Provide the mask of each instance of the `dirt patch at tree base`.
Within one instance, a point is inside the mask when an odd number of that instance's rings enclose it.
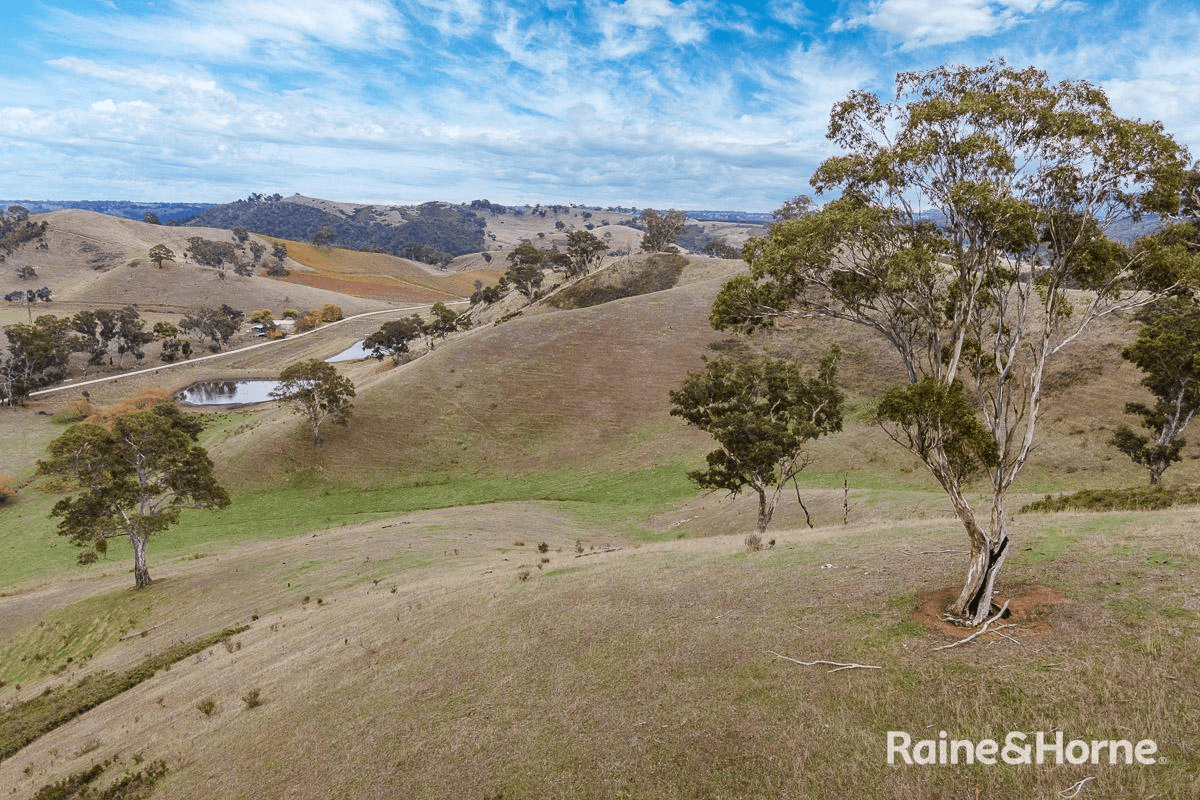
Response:
[[[1017,588],[1007,593],[997,592],[992,601],[997,607],[1008,601],[1008,615],[1001,621],[992,625],[1009,624],[1017,626],[1017,630],[1008,630],[1009,635],[1031,635],[1040,637],[1048,635],[1053,629],[1051,620],[1055,606],[1068,602],[1066,596],[1057,590],[1043,585],[1034,585]],[[957,596],[959,588],[948,588],[927,592],[919,595],[914,619],[925,627],[942,632],[956,639],[969,635],[974,629],[957,626],[941,618],[947,607]],[[984,639],[993,635],[990,631],[979,638]]]

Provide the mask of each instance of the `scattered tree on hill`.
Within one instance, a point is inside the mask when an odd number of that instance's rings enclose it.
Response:
[[[4,504],[9,498],[16,495],[17,491],[12,485],[12,480],[11,475],[0,475],[0,505]]]
[[[149,254],[149,259],[161,270],[164,261],[175,261],[175,253],[164,244],[157,244],[150,249]]]
[[[320,227],[310,235],[310,243],[317,247],[324,247],[330,245],[336,236],[336,230],[331,224],[325,224]]]
[[[18,205],[8,206],[7,213],[0,211],[0,261],[11,255],[25,244],[31,242],[39,242],[39,246],[45,247],[45,235],[48,228],[48,222],[30,222],[29,213],[27,209]]]
[[[235,264],[237,260],[236,248],[233,243],[226,241],[209,240],[201,237],[189,237],[185,255],[201,265],[223,270],[225,264]]]
[[[842,196],[815,213],[775,223],[767,236],[746,248],[751,272],[728,281],[713,306],[712,321],[717,327],[752,330],[782,317],[830,317],[859,324],[880,334],[894,349],[909,379],[880,410],[880,421],[891,437],[917,455],[946,492],[970,540],[970,555],[963,587],[945,615],[959,624],[978,625],[991,613],[992,591],[1010,545],[1006,496],[1033,448],[1047,364],[1073,343],[1096,318],[1137,307],[1178,280],[1182,264],[1149,251],[1131,253],[1104,233],[1116,219],[1173,211],[1179,204],[1187,154],[1159,126],[1115,116],[1102,91],[1087,82],[1049,83],[1045,72],[995,62],[979,67],[949,67],[898,75],[896,101],[884,102],[871,93],[855,91],[833,109],[828,136],[847,153],[824,161],[811,181],[820,192],[841,191]],[[965,495],[963,479],[972,459],[988,472],[991,509],[981,525]],[[977,438],[982,428],[992,441],[986,449]],[[936,225],[921,212],[941,212]]]
[[[20,265],[16,267],[17,277],[22,280],[27,280],[37,277],[37,272],[35,268],[29,265]]]
[[[160,225],[160,218],[153,212],[145,212],[143,215],[143,221],[148,224],[155,225]]]
[[[203,307],[184,317],[178,326],[181,331],[196,338],[202,342],[206,339],[211,340],[211,349],[216,352],[223,348],[240,328],[244,316],[243,312],[223,304],[218,308]]]
[[[783,204],[772,212],[774,219],[778,221],[797,219],[811,213],[816,210],[815,203],[810,197],[803,195],[797,195]]]
[[[544,276],[542,265],[544,254],[530,243],[526,242],[518,246],[508,257],[510,265],[504,276],[508,284],[512,286],[531,302],[536,298],[538,290],[543,282]]]
[[[714,257],[728,259],[733,259],[740,258],[741,254],[740,250],[722,241],[714,239],[706,242],[703,248],[703,252]]]
[[[22,403],[29,393],[61,380],[66,376],[71,353],[82,348],[79,339],[74,333],[69,319],[44,314],[30,324],[17,323],[7,327],[4,332],[8,342],[8,352],[0,366],[0,400],[5,404]]]
[[[812,462],[806,444],[823,435],[841,430],[843,396],[836,384],[836,362],[839,354],[836,345],[821,361],[816,376],[804,377],[796,360],[763,358],[738,363],[726,357],[710,361],[703,372],[690,374],[680,390],[670,392],[671,414],[712,435],[720,447],[707,455],[707,469],[687,473],[689,478],[703,489],[724,490],[735,496],[748,486],[758,497],[757,533],[763,534],[770,522],[779,499],[789,482],[796,488],[797,500],[802,505],[796,476]]]
[[[345,318],[341,307],[335,304],[325,304],[320,311],[320,317],[322,322],[326,323],[338,321]]]
[[[489,305],[498,301],[502,297],[501,290],[498,286],[484,286],[482,280],[476,279],[474,282],[474,290],[468,301],[474,306],[481,304]]]
[[[422,322],[418,316],[414,315],[409,317],[384,323],[379,330],[373,333],[364,340],[363,346],[375,359],[381,359],[385,356],[392,358],[394,364],[398,365],[406,354],[410,351],[410,344],[422,335]]]
[[[351,401],[355,396],[355,388],[350,379],[340,375],[333,365],[317,359],[294,363],[283,370],[279,377],[280,385],[269,394],[272,398],[286,402],[308,418],[312,432],[314,447],[322,446],[321,427],[325,420],[329,419],[338,424],[346,425],[350,413]]]
[[[205,450],[195,442],[203,426],[196,416],[182,413],[170,403],[162,403],[150,410],[117,417],[110,429],[90,423],[75,424],[49,445],[49,458],[38,463],[40,473],[63,476],[75,483],[80,493],[57,502],[51,515],[61,518],[57,531],[78,546],[91,548],[79,557],[83,564],[106,552],[109,539],[127,536],[133,549],[135,585],[140,589],[151,584],[146,557],[149,537],[176,524],[183,508],[221,509],[229,505],[228,493],[215,480],[213,465]]]
[[[592,270],[599,267],[608,248],[606,243],[589,231],[571,230],[567,235],[566,263],[567,267],[566,273],[568,278],[587,274]]]
[[[464,322],[457,313],[442,302],[436,302],[431,308],[429,321],[423,327],[432,335],[444,340],[448,334],[457,330]]]
[[[1125,411],[1140,418],[1142,427],[1149,431],[1149,436],[1138,434],[1125,424],[1117,428],[1110,442],[1137,464],[1148,468],[1150,485],[1159,485],[1166,468],[1181,459],[1181,452],[1186,442],[1182,435],[1200,407],[1200,306],[1189,300],[1175,298],[1144,309],[1137,315],[1143,323],[1136,341],[1122,350],[1122,356],[1147,374],[1142,383],[1155,397],[1154,404],[1126,403]]]
[[[642,212],[641,219],[645,232],[641,244],[642,249],[647,252],[665,252],[674,245],[683,231],[687,216],[685,212],[671,209],[665,214],[660,214],[656,209],[648,208]]]
[[[285,277],[291,273],[284,265],[285,260],[288,256],[286,243],[278,242],[272,245],[272,257],[276,259],[276,263],[269,266],[267,270],[267,275],[273,277]]]

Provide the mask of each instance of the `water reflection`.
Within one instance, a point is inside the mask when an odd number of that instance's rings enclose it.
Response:
[[[372,357],[371,352],[363,347],[363,340],[360,340],[349,348],[337,354],[326,359],[325,362],[330,363],[365,359]]]
[[[178,398],[180,402],[189,405],[215,405],[257,403],[271,400],[269,393],[279,385],[280,381],[269,379],[255,379],[251,380],[211,380],[194,383],[179,393]]]

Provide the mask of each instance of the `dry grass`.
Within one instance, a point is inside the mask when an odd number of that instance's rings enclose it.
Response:
[[[163,617],[186,605],[210,619],[259,614],[237,649],[212,648],[43,738],[0,766],[0,779],[18,788],[16,796],[103,758],[129,755],[126,740],[171,766],[155,797],[231,796],[578,797],[878,797],[1049,796],[1092,773],[1091,797],[1193,797],[1200,786],[1193,743],[1197,730],[1200,615],[1186,610],[1200,566],[1192,513],[1029,519],[1025,530],[1052,539],[1084,521],[1093,529],[1050,556],[1023,549],[1009,564],[1001,594],[1021,591],[1032,582],[1054,585],[1070,599],[1052,611],[1048,636],[1010,628],[1019,644],[997,637],[943,653],[931,650],[952,636],[916,625],[917,592],[951,584],[958,576],[960,531],[950,522],[775,532],[777,547],[747,556],[740,536],[666,542],[575,559],[570,542],[594,537],[549,508],[512,507],[417,514],[392,527],[370,526],[175,565],[163,585]],[[898,768],[885,765],[885,731],[924,732],[942,727],[968,739],[1057,728],[1082,738],[1154,738],[1168,762],[1157,766]],[[532,529],[550,544],[551,565],[523,582],[514,579],[526,548],[514,548],[512,531]],[[882,665],[883,670],[828,673],[781,661],[767,650],[806,660],[821,658]],[[268,701],[251,711],[239,699],[254,688]],[[194,710],[206,698],[223,710],[207,719]],[[70,756],[93,738],[102,744],[84,756]],[[323,596],[323,605],[299,603],[302,595]]]
[[[772,548],[746,553],[753,504],[693,495],[680,478],[710,444],[668,416],[667,393],[716,346],[742,347],[707,327],[708,304],[736,263],[697,259],[674,289],[575,311],[536,310],[501,326],[480,328],[399,369],[368,362],[343,366],[360,388],[351,424],[314,452],[293,417],[272,407],[215,413],[204,440],[245,507],[216,524],[190,518],[150,551],[155,586],[135,593],[122,558],[74,573],[45,516],[54,498],[30,487],[4,505],[3,553],[21,556],[23,583],[0,601],[0,636],[17,647],[4,661],[0,705],[6,706],[99,671],[117,672],[220,627],[250,623],[234,647],[210,647],[37,740],[0,765],[0,783],[19,798],[105,758],[162,757],[171,768],[155,797],[871,797],[876,798],[1049,797],[1093,773],[1083,797],[1198,797],[1200,766],[1192,747],[1200,736],[1196,510],[1018,517],[1001,595],[1045,584],[1069,598],[1049,615],[1050,634],[1011,628],[1019,644],[997,637],[935,654],[951,635],[922,627],[914,617],[922,595],[953,587],[961,576],[965,538],[925,473],[869,424],[871,398],[896,375],[887,354],[863,332],[828,324],[768,336],[763,348],[814,359],[832,339],[842,342],[853,417],[846,433],[820,441],[801,483],[819,529],[806,531],[792,503],[776,514]],[[1103,444],[1138,380],[1114,355],[1128,331],[1116,320],[1099,327],[1061,367],[1057,394],[1047,401],[1041,442],[1012,506],[1062,487],[1135,485],[1143,476]],[[934,732],[943,727],[966,739],[1056,728],[1082,738],[1154,738],[1168,761],[1151,768],[888,768],[885,731]],[[0,427],[18,484],[60,427],[50,415],[73,398],[65,397],[0,414]],[[273,375],[289,360],[333,353],[366,330],[364,324],[230,358],[220,369],[233,377]],[[207,365],[95,391],[96,404],[114,403],[147,385],[177,386],[211,374]],[[776,659],[767,650],[806,660],[822,658],[883,665],[883,670],[824,673]],[[1193,483],[1200,468],[1191,452],[1167,480]],[[396,509],[452,502],[482,504],[399,516]],[[843,475],[850,481],[850,526],[840,526]],[[254,689],[266,702],[251,711],[241,699]],[[32,584],[29,575],[73,576]],[[147,636],[113,642],[134,628]],[[196,711],[208,699],[219,714]]]

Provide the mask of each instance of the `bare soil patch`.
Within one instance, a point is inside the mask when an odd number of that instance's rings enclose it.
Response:
[[[1018,626],[1021,634],[1043,637],[1053,632],[1052,618],[1055,606],[1068,602],[1068,598],[1058,590],[1042,585],[1032,585],[1019,588],[1010,593],[996,592],[995,602],[1000,605],[1008,601],[1008,616],[1004,618],[1004,623]],[[957,640],[972,630],[954,625],[942,619],[943,612],[957,595],[959,588],[944,588],[920,594],[913,618],[926,628],[942,632]],[[996,635],[990,631],[979,638]]]

